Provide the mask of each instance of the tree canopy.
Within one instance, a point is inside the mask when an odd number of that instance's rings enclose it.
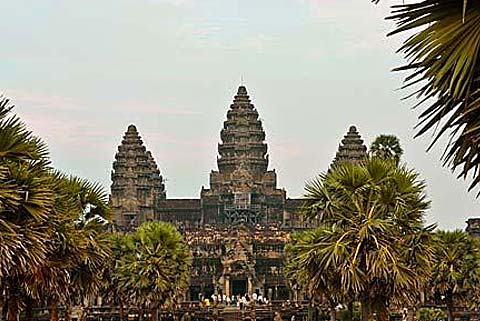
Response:
[[[414,106],[422,109],[419,118],[417,137],[431,131],[435,135],[430,148],[442,137],[450,136],[442,158],[445,164],[454,170],[459,168],[459,177],[467,177],[470,173],[473,177],[470,190],[480,183],[480,151],[477,146],[480,139],[480,62],[478,58],[480,54],[480,2],[464,0],[420,0],[422,1],[408,2],[393,6],[392,13],[388,18],[396,23],[397,28],[388,35],[406,33],[410,35],[398,50],[405,56],[406,64],[393,70],[408,72],[403,88],[414,88],[409,97],[418,98]]]
[[[319,219],[321,225],[313,231],[304,232],[294,237],[289,249],[289,265],[294,267],[295,272],[291,276],[296,277],[304,288],[313,295],[320,293],[334,301],[358,300],[362,303],[363,317],[367,321],[375,311],[383,321],[388,318],[387,309],[390,302],[412,302],[425,284],[430,270],[433,251],[431,244],[433,226],[424,226],[423,221],[424,212],[430,206],[425,194],[425,185],[416,172],[412,171],[392,160],[388,160],[374,157],[357,164],[347,162],[336,165],[306,185],[305,204],[303,212],[306,217]]]

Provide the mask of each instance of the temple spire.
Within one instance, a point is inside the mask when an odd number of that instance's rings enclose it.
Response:
[[[227,118],[221,131],[221,142],[218,147],[219,157],[217,163],[220,172],[231,172],[237,169],[241,166],[245,169],[248,169],[251,173],[264,174],[267,170],[268,165],[267,146],[265,142],[265,134],[257,111],[251,101],[245,86],[240,85],[227,114]]]
[[[342,140],[335,157],[333,164],[347,161],[348,162],[356,163],[363,160],[367,157],[367,147],[364,145],[360,135],[358,132],[356,127],[353,124],[349,129],[347,133]]]
[[[276,222],[283,222],[284,206],[286,198],[285,191],[277,188],[277,176],[274,170],[268,170],[269,160],[267,153],[267,145],[265,141],[265,133],[256,108],[252,103],[245,86],[240,85],[227,112],[227,116],[220,133],[221,141],[218,145],[218,155],[217,160],[218,170],[210,172],[210,189],[203,188],[201,194],[202,203],[205,209],[203,213],[205,221],[227,222],[234,224],[241,222],[248,222],[248,224],[255,224],[261,221]]]
[[[151,220],[155,218],[155,214],[156,206],[159,200],[165,199],[165,189],[162,176],[152,155],[145,147],[135,125],[129,125],[116,154],[111,175],[112,180],[110,201],[114,214],[115,220],[119,228],[125,230],[133,227],[146,220]]]

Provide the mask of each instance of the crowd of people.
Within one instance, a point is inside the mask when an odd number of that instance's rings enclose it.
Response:
[[[209,297],[206,297],[200,294],[199,296],[199,300],[201,307],[207,308],[212,307],[222,307],[235,306],[240,310],[248,308],[249,306],[258,305],[268,305],[270,302],[267,297],[261,294],[253,293],[251,296],[247,294],[241,295],[240,294],[228,296],[224,294],[213,294]]]
[[[262,244],[268,244],[272,246],[283,247],[281,246],[289,241],[289,231],[283,230],[275,226],[269,228],[262,226],[256,226],[254,230],[248,230],[232,228],[215,228],[207,225],[197,229],[184,231],[185,242],[191,247],[207,253],[208,254],[222,254],[222,246],[230,241],[239,240],[244,240],[249,243]]]

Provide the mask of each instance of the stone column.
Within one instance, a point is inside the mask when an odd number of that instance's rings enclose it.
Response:
[[[224,282],[224,291],[225,295],[230,296],[230,279],[229,277],[225,277]]]
[[[251,277],[247,278],[247,292],[250,296],[253,292],[253,284],[251,278],[249,278]]]

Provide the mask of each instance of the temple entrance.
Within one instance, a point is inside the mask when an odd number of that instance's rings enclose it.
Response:
[[[247,293],[247,280],[245,279],[239,279],[237,280],[232,280],[230,281],[231,289],[231,294],[234,295],[238,295],[242,296]]]

